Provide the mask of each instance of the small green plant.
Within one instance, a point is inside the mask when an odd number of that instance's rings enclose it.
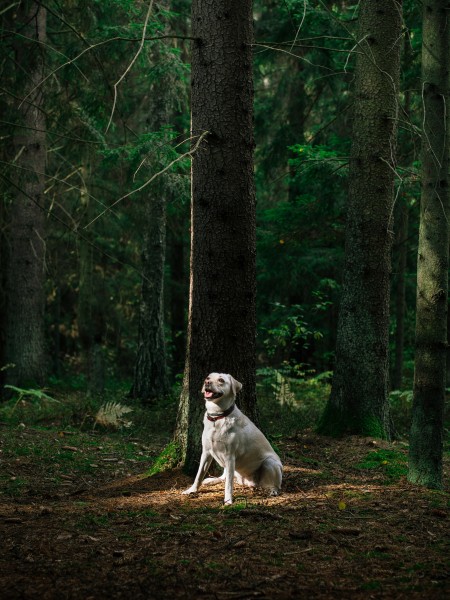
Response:
[[[29,482],[25,478],[19,477],[10,477],[6,481],[2,482],[0,479],[1,487],[1,493],[5,495],[13,498],[20,497],[25,491]]]
[[[372,451],[368,453],[363,461],[355,466],[359,469],[377,469],[385,475],[389,481],[395,481],[407,474],[407,459],[406,455],[397,451],[380,449],[381,450]]]
[[[257,380],[258,402],[261,418],[261,424],[264,432],[269,435],[270,442],[279,436],[291,435],[295,432],[315,425],[323,411],[330,389],[328,372],[314,376],[310,376],[306,378],[293,375],[291,367],[277,369],[265,368],[257,370]]]
[[[59,401],[51,397],[44,392],[44,390],[34,389],[25,389],[11,385],[5,385],[4,388],[12,391],[14,394],[12,399],[1,408],[11,415],[15,410],[17,408],[18,404],[26,400],[38,404],[47,402],[59,403]]]

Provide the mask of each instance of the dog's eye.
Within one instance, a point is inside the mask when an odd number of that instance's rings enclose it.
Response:
[[[218,381],[220,383],[224,383],[224,379],[223,378],[219,378]]]

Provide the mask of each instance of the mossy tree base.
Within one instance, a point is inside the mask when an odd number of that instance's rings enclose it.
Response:
[[[167,470],[172,469],[176,467],[180,464],[181,460],[181,448],[175,441],[171,441],[162,451],[156,459],[154,463],[147,473],[149,477]]]
[[[344,408],[340,408],[329,401],[322,416],[317,429],[317,433],[333,437],[341,437],[345,435],[360,435],[366,437],[372,437],[384,439],[389,439],[389,434],[384,424],[383,418],[368,414],[359,414],[354,411],[350,411]]]

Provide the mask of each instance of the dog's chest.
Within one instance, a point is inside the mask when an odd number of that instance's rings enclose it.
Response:
[[[225,418],[214,422],[209,422],[205,431],[205,436],[206,440],[212,449],[224,450],[231,444],[234,437],[234,419]]]

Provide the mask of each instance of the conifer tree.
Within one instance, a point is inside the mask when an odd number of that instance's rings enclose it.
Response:
[[[357,36],[358,48],[355,77],[353,131],[349,173],[349,186],[347,210],[345,260],[336,349],[336,361],[331,394],[319,427],[321,433],[338,435],[346,433],[376,436],[385,438],[390,436],[388,393],[388,378],[389,288],[393,213],[400,54],[402,17],[402,9],[400,0],[363,0],[360,5]]]
[[[255,299],[256,291],[255,268],[255,203],[253,179],[252,82],[252,0],[210,1],[194,0],[192,4],[192,34],[195,39],[192,50],[192,134],[194,141],[205,135],[205,140],[193,158],[192,171],[190,304],[189,312],[187,357],[177,425],[176,438],[181,447],[185,469],[189,472],[196,471],[201,449],[201,436],[203,405],[199,394],[204,378],[213,371],[230,373],[244,385],[237,401],[250,418],[256,419],[255,392]]]
[[[15,27],[18,35],[15,41],[15,90],[16,108],[15,112],[17,124],[14,132],[13,155],[9,159],[14,163],[12,194],[8,228],[6,279],[5,362],[15,365],[6,372],[6,382],[21,386],[43,384],[46,372],[46,357],[44,333],[46,246],[46,222],[44,190],[46,165],[46,121],[44,105],[44,88],[39,85],[45,74],[46,9],[38,2],[30,0],[19,3],[15,18]]]
[[[449,191],[449,102],[450,28],[448,21],[448,2],[441,0],[430,0],[425,3],[423,15],[422,74],[423,118],[420,225],[417,270],[416,337],[414,389],[410,443],[408,480],[434,489],[442,487],[443,414],[445,397],[446,361],[448,351],[447,334],[449,245],[450,198]]]

